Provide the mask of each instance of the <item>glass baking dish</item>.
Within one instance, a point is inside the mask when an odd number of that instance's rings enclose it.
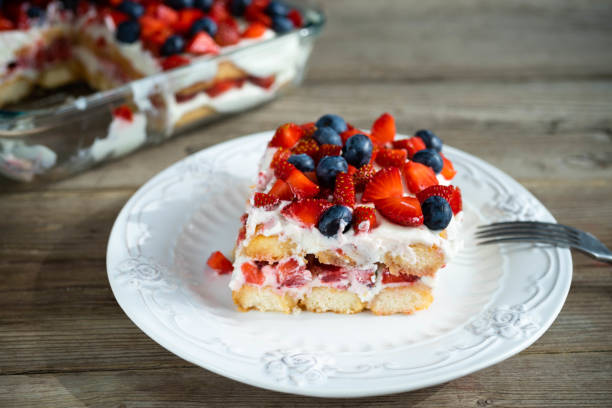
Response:
[[[24,182],[59,179],[99,164],[128,154],[144,146],[159,143],[187,129],[230,114],[234,114],[268,102],[292,87],[300,84],[315,40],[325,23],[324,15],[318,9],[295,5],[302,13],[305,23],[303,27],[267,40],[224,51],[215,57],[197,60],[189,64],[130,82],[110,90],[79,96],[79,86],[60,91],[48,98],[51,106],[27,106],[10,110],[0,109],[0,176]],[[255,86],[248,79],[234,89],[217,95],[202,92],[184,97],[184,92],[195,84],[213,80],[222,65],[228,62],[239,67],[249,75],[263,73],[275,79],[273,85]],[[134,113],[128,122],[118,114],[117,108],[125,106]]]

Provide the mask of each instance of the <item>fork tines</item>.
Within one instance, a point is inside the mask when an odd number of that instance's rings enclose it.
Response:
[[[478,231],[476,235],[480,245],[492,244],[506,242],[537,242],[560,246],[569,246],[579,244],[579,235],[577,231],[572,228],[559,224],[555,224],[531,221],[516,221],[512,222],[500,222],[478,227]]]

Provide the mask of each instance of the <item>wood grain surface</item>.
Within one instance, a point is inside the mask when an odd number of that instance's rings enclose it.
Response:
[[[0,180],[0,407],[86,407],[317,406],[462,406],[483,407],[612,406],[612,268],[574,252],[574,277],[569,297],[559,317],[543,337],[523,352],[499,364],[451,382],[415,392],[355,400],[323,400],[276,393],[244,385],[191,365],[161,348],[130,322],[115,301],[106,278],[105,253],[110,228],[121,207],[142,183],[177,160],[223,140],[272,128],[288,120],[309,121],[325,112],[335,112],[366,128],[382,110],[394,113],[400,131],[408,133],[424,126],[435,130],[445,142],[487,160],[520,181],[547,206],[559,222],[590,231],[612,248],[612,9],[612,1],[582,0],[505,1],[473,0],[394,1],[338,0],[321,2],[328,15],[327,27],[316,45],[304,85],[282,99],[230,120],[222,121],[74,177],[51,184],[22,185]]]

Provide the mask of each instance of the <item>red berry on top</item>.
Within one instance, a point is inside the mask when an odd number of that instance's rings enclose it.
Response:
[[[303,131],[301,127],[294,123],[287,123],[282,125],[277,129],[275,134],[269,144],[269,146],[274,147],[279,147],[292,148],[298,141],[303,135]]]
[[[364,232],[369,232],[378,225],[376,214],[374,208],[365,206],[359,206],[354,209],[353,214],[353,225],[355,233]]]
[[[274,173],[277,178],[286,181],[290,174],[295,170],[297,170],[295,166],[287,161],[285,161],[277,164],[274,169]]]
[[[347,125],[348,129],[340,134],[342,141],[344,145],[348,139],[352,136],[358,134],[363,134],[368,135],[367,133],[359,129],[355,128],[351,125],[347,123]]]
[[[187,43],[186,50],[189,53],[202,55],[203,54],[210,54],[215,55],[219,53],[219,47],[208,33],[201,31],[191,38],[191,40]]]
[[[381,149],[378,153],[376,157],[376,163],[383,167],[402,167],[405,162],[407,158],[407,154],[406,150],[400,149]]]
[[[133,114],[132,110],[129,106],[125,105],[121,105],[119,106],[113,110],[113,115],[118,118],[120,118],[129,122],[133,121]]]
[[[278,179],[275,183],[270,190],[269,194],[277,197],[281,200],[289,201],[293,200],[294,196],[293,192],[291,190],[290,186],[284,180]]]
[[[323,157],[330,156],[340,156],[342,152],[342,146],[335,145],[329,144],[324,144],[319,146],[319,149],[317,153],[317,157],[315,159],[316,162],[320,161]]]
[[[302,27],[303,23],[303,19],[302,16],[298,10],[294,9],[293,9],[288,13],[287,17],[293,22],[294,27],[298,28]]]
[[[460,190],[458,187],[452,186],[435,185],[427,188],[423,190],[416,194],[417,198],[421,204],[428,198],[432,196],[439,196],[447,200],[454,214],[456,214],[462,210],[462,199]]]
[[[408,153],[408,158],[411,159],[416,152],[426,149],[426,146],[422,139],[418,137],[412,137],[405,139],[397,140],[393,142],[393,147],[397,149],[405,149]]]
[[[392,142],[394,138],[396,133],[396,129],[395,120],[389,113],[384,113],[373,123],[370,137],[373,143],[377,145],[383,145]]]
[[[335,204],[343,205],[350,207],[354,207],[356,201],[355,194],[355,188],[352,176],[348,173],[344,172],[337,173],[335,184],[333,196],[333,200]]]
[[[410,191],[415,194],[428,187],[438,184],[438,180],[433,170],[429,167],[423,164],[417,162],[409,161],[404,165],[403,169],[406,183]]]
[[[254,206],[259,208],[263,208],[269,211],[277,207],[279,203],[280,199],[276,196],[271,194],[256,192],[254,195]]]
[[[317,128],[316,129],[316,124],[313,122],[310,122],[302,124],[299,126],[302,128],[304,137],[312,137]]]
[[[214,270],[219,274],[227,274],[233,272],[233,267],[231,262],[219,251],[214,251],[210,256],[207,261],[207,265]]]
[[[271,161],[270,166],[274,170],[279,164],[287,161],[292,154],[293,153],[289,150],[285,148],[281,147],[279,147],[276,152],[275,152]]]
[[[227,22],[227,21],[223,21],[218,24],[218,28],[217,32],[215,36],[215,41],[221,46],[227,46],[237,44],[240,40],[241,37],[238,29],[234,25]]]
[[[413,197],[403,197],[390,197],[381,199],[375,201],[375,207],[383,216],[393,223],[404,226],[418,226],[423,224],[424,218],[419,201]]]
[[[245,30],[242,35],[243,38],[252,38],[250,39],[262,37],[268,28],[263,24],[259,22],[255,21],[250,24],[249,25]]]
[[[366,164],[358,169],[356,173],[353,176],[355,186],[357,191],[363,191],[366,185],[370,180],[376,173],[375,167],[371,164]]]
[[[390,197],[401,197],[403,194],[403,189],[400,171],[396,166],[382,169],[375,174],[365,187],[365,188],[362,198],[362,202],[374,202],[380,199]]]
[[[291,151],[295,154],[301,154],[303,153],[308,155],[313,158],[313,159],[317,157],[317,154],[319,150],[319,146],[317,142],[313,138],[309,137],[303,137]]]
[[[304,173],[297,169],[293,169],[289,174],[285,180],[290,187],[292,192],[298,199],[314,197],[320,192],[319,186],[312,182]]]
[[[442,157],[443,163],[443,167],[441,171],[441,174],[446,178],[444,179],[451,180],[456,175],[457,171],[455,170],[453,165],[451,161],[445,157],[441,152],[440,155]]]
[[[292,219],[300,223],[304,227],[310,228],[316,226],[322,213],[333,205],[333,204],[326,200],[309,198],[295,201],[283,208],[280,212],[286,217]]]

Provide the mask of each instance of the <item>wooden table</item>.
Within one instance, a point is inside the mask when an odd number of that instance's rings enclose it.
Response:
[[[575,253],[574,280],[567,302],[555,323],[541,339],[522,353],[494,366],[452,382],[415,392],[354,401],[322,400],[275,393],[240,384],[189,364],[161,348],[134,325],[115,302],[106,277],[105,250],[111,226],[122,205],[147,179],[184,156],[226,139],[273,128],[283,121],[309,121],[325,112],[335,112],[366,128],[382,110],[394,113],[401,131],[409,132],[421,127],[432,128],[449,144],[483,158],[513,176],[537,196],[561,222],[592,232],[612,248],[612,3],[608,1],[504,1],[475,0],[385,1],[336,1],[325,3],[330,21],[315,50],[305,85],[290,95],[263,108],[208,127],[67,180],[43,186],[22,186],[0,183],[0,407],[26,407],[251,406],[367,405],[372,406],[612,406],[612,268]]]

